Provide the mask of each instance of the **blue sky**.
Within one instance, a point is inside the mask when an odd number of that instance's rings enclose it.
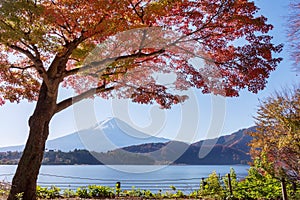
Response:
[[[90,100],[88,102],[95,107],[90,108],[95,114],[95,118],[98,122],[112,116],[119,117],[126,111],[130,119],[132,124],[141,129],[154,130],[160,136],[172,138],[180,137],[184,140],[192,139],[195,140],[216,136],[211,132],[219,130],[221,135],[228,134],[234,131],[254,125],[253,115],[254,117],[260,100],[269,95],[276,90],[299,83],[299,77],[291,68],[291,61],[288,54],[288,46],[285,45],[283,52],[279,55],[285,59],[280,64],[276,71],[272,72],[266,88],[257,94],[253,94],[247,91],[241,91],[240,96],[236,98],[227,98],[225,99],[212,97],[211,95],[203,95],[198,91],[194,90],[193,93],[198,106],[191,108],[186,102],[187,108],[177,105],[170,110],[166,111],[160,111],[153,106],[148,106],[133,104],[126,101],[121,102],[111,101],[106,101],[98,99],[94,101]],[[27,120],[32,113],[34,108],[34,103],[28,103],[25,101],[18,104],[13,104],[7,103],[0,108],[0,146],[7,146],[25,143],[28,135],[28,126]],[[269,0],[256,0],[257,5],[261,8],[260,13],[267,17],[269,22],[275,26],[274,30],[270,34],[274,36],[274,44],[286,43],[287,27],[288,5],[289,1],[285,0],[267,1]],[[77,131],[80,127],[77,120],[77,110],[73,108],[68,109],[56,115],[51,122],[49,139],[59,137]],[[196,130],[195,134],[189,134],[178,136],[178,130],[183,127],[188,133],[190,128],[192,132]],[[154,122],[159,119],[163,119],[164,123],[163,127],[151,126],[151,121]],[[73,93],[70,91],[63,90],[60,94],[61,99]],[[198,121],[197,126],[193,125],[193,121]],[[151,108],[154,114],[152,119],[151,118]],[[197,113],[196,119],[192,114]],[[216,111],[212,115],[212,108]],[[181,112],[182,108],[187,110]]]

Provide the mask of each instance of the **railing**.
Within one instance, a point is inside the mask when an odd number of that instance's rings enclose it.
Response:
[[[75,190],[80,187],[86,187],[90,185],[96,185],[107,186],[113,188],[120,186],[120,191],[130,190],[135,189],[132,191],[143,190],[149,190],[153,193],[165,193],[171,191],[180,190],[183,194],[188,195],[192,194],[195,191],[201,189],[200,192],[205,186],[207,177],[194,178],[162,179],[106,179],[85,177],[73,176],[67,176],[44,173],[40,173],[38,177],[43,177],[42,179],[46,180],[48,179],[53,181],[38,181],[38,185],[42,187],[50,188],[52,186],[58,187],[63,191],[67,189],[76,191]],[[240,187],[232,188],[230,175],[227,174],[228,185],[224,188],[229,196],[233,196],[233,192],[244,191],[252,191],[263,187],[264,188],[270,185],[276,184],[280,183],[278,179],[271,182],[261,183],[254,186],[244,187]],[[9,190],[11,185],[9,181],[14,174],[0,174],[0,180],[4,181],[0,182],[0,190]],[[217,191],[211,191],[210,195],[219,195]],[[220,183],[224,185],[223,177],[219,176]],[[243,177],[237,177],[238,180],[245,178]],[[52,180],[56,178],[61,181]]]
[[[121,190],[130,190],[134,187],[135,189],[148,190],[155,193],[160,192],[164,192],[172,190],[171,186],[172,187],[183,192],[187,194],[199,189],[202,181],[209,177],[202,177],[171,179],[111,179],[91,178],[87,177],[73,176],[67,176],[59,175],[44,173],[40,173],[38,177],[43,177],[44,180],[49,176],[49,179],[54,178],[59,178],[60,181],[38,181],[38,185],[42,187],[48,187],[55,186],[61,188],[62,190],[67,189],[75,190],[79,187],[84,187],[90,185],[99,185],[106,186],[114,188],[117,182],[121,182]],[[9,184],[9,181],[14,174],[0,174],[0,180],[4,180],[4,183]],[[244,177],[238,177],[239,179]],[[221,177],[220,175],[220,180],[222,180]]]
[[[177,189],[187,193],[191,192],[195,190],[199,189],[200,183],[203,177],[199,178],[173,179],[109,179],[89,178],[81,177],[65,176],[50,174],[45,174],[41,173],[40,176],[52,177],[56,177],[65,180],[60,182],[54,181],[53,182],[47,181],[39,181],[38,184],[43,187],[50,187],[52,184],[63,189],[71,189],[73,190],[79,187],[90,185],[102,185],[111,187],[115,187],[116,183],[119,182],[121,183],[121,190],[131,190],[133,186],[137,189],[145,190],[149,190],[153,192],[164,191],[171,190],[170,186],[174,186]]]

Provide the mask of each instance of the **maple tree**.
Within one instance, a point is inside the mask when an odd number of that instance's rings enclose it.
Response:
[[[263,89],[271,71],[275,70],[281,59],[274,57],[274,53],[281,52],[282,46],[271,43],[272,37],[267,33],[273,28],[264,16],[257,16],[258,9],[253,2],[246,0],[203,0],[199,1],[179,0],[51,0],[1,0],[0,6],[0,105],[6,101],[18,102],[24,99],[37,102],[34,112],[29,120],[29,136],[12,183],[9,199],[14,199],[16,194],[23,193],[23,199],[36,199],[36,182],[44,152],[45,144],[49,134],[49,123],[54,115],[75,103],[96,94],[104,98],[116,97],[129,98],[138,103],[158,103],[164,108],[168,108],[172,105],[184,101],[186,97],[175,92],[194,87],[199,88],[204,93],[212,93],[227,96],[238,96],[239,90],[246,88],[253,93]],[[78,95],[58,102],[57,96],[61,86],[74,88]],[[158,73],[175,74],[176,78],[172,86],[160,84],[154,76]],[[196,57],[203,59],[196,67],[190,61]],[[133,30],[128,38],[121,32]]]
[[[256,165],[275,177],[280,178],[285,178],[297,180],[300,180],[300,164],[299,166],[300,158],[300,88],[299,85],[292,89],[286,89],[282,92],[278,92],[262,101],[261,105],[259,106],[256,119],[257,131],[252,133],[253,139],[250,144],[251,148],[251,154],[254,160],[256,160]]]

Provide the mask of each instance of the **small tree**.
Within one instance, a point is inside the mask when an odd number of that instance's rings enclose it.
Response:
[[[273,57],[273,53],[281,52],[282,46],[271,44],[272,37],[267,33],[274,27],[266,22],[266,17],[256,15],[258,9],[252,1],[244,0],[203,0],[199,1],[177,0],[16,0],[1,0],[0,7],[0,106],[6,101],[17,102],[22,100],[37,101],[35,109],[29,120],[29,136],[13,180],[9,200],[14,199],[16,194],[23,192],[23,199],[30,200],[36,198],[36,183],[49,131],[49,124],[53,116],[77,102],[95,95],[105,98],[112,97],[129,98],[138,103],[158,103],[164,108],[168,108],[172,105],[183,101],[187,98],[173,92],[193,87],[201,89],[203,93],[213,93],[228,96],[238,96],[239,90],[245,88],[254,93],[264,88],[270,73],[282,59]],[[177,75],[173,85],[161,85],[154,76],[158,73],[171,73]],[[61,86],[72,86],[79,94],[58,102],[58,94]],[[201,58],[200,66],[194,67],[190,60],[196,57]],[[138,31],[125,35],[120,33],[134,29],[140,29]],[[99,47],[88,57],[89,52],[97,46]],[[170,32],[177,32],[175,38]],[[153,28],[161,31],[152,32]]]
[[[262,101],[259,107],[256,119],[257,131],[252,133],[253,139],[250,144],[251,148],[251,153],[253,160],[257,160],[260,164],[258,165],[274,177],[283,178],[292,178],[300,180],[300,102],[300,90],[299,85],[293,88],[278,92]]]
[[[294,2],[296,3],[291,3],[290,6],[291,14],[288,21],[288,39],[290,47],[291,57],[295,64],[295,68],[299,73],[300,71],[300,5],[299,1],[298,3]]]

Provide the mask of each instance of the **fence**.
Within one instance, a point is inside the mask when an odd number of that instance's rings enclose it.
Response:
[[[174,179],[109,179],[89,178],[81,177],[67,176],[63,176],[51,174],[43,174],[43,173],[39,176],[50,177],[54,177],[64,179],[64,181],[57,182],[57,181],[52,182],[50,181],[38,181],[38,184],[43,187],[48,187],[54,185],[63,189],[71,189],[73,190],[77,188],[82,186],[93,185],[102,185],[111,187],[115,187],[116,183],[119,182],[121,183],[121,190],[131,190],[133,186],[138,189],[145,190],[149,190],[155,192],[171,190],[170,186],[174,186],[177,190],[181,190],[185,193],[189,193],[199,189],[201,181],[203,177],[199,178]]]
[[[120,190],[131,190],[133,186],[136,189],[145,190],[149,190],[154,193],[171,191],[175,189],[181,191],[185,194],[189,194],[200,189],[203,185],[204,181],[209,177],[182,178],[178,179],[110,179],[90,178],[86,177],[72,176],[66,176],[44,173],[40,173],[38,177],[43,177],[50,180],[54,178],[57,178],[62,181],[38,181],[38,186],[50,188],[48,187],[55,186],[60,188],[63,190],[67,189],[71,190],[75,190],[80,187],[84,187],[90,185],[100,185],[115,188],[117,183],[121,186]],[[262,183],[254,188],[255,187],[236,188],[232,188],[231,182],[231,178],[229,174],[227,174],[227,184],[230,195],[232,195],[234,191],[243,190],[252,190],[261,187],[269,187],[267,186],[274,183]],[[0,174],[0,180],[4,180],[0,184],[0,190],[9,189],[10,185],[10,181],[14,174]],[[287,199],[286,190],[284,180],[282,180],[282,189],[283,199]],[[221,184],[225,184],[221,176],[219,174],[219,180]],[[238,180],[245,177],[237,177]]]
[[[90,185],[101,185],[111,187],[115,187],[117,182],[121,182],[121,190],[131,190],[133,186],[135,189],[148,190],[155,193],[159,192],[163,192],[172,190],[171,186],[187,194],[200,189],[202,181],[208,177],[181,178],[177,179],[111,179],[91,178],[87,177],[73,176],[65,176],[53,174],[45,173],[40,173],[38,177],[43,177],[43,179],[51,179],[56,178],[60,181],[55,180],[53,181],[38,181],[38,185],[42,187],[48,187],[55,186],[61,188],[62,190],[67,189],[75,190],[79,187],[82,187]],[[0,180],[2,180],[9,185],[11,179],[14,174],[0,174]],[[221,182],[222,179],[220,175],[219,176]],[[241,179],[245,177],[237,177]]]

